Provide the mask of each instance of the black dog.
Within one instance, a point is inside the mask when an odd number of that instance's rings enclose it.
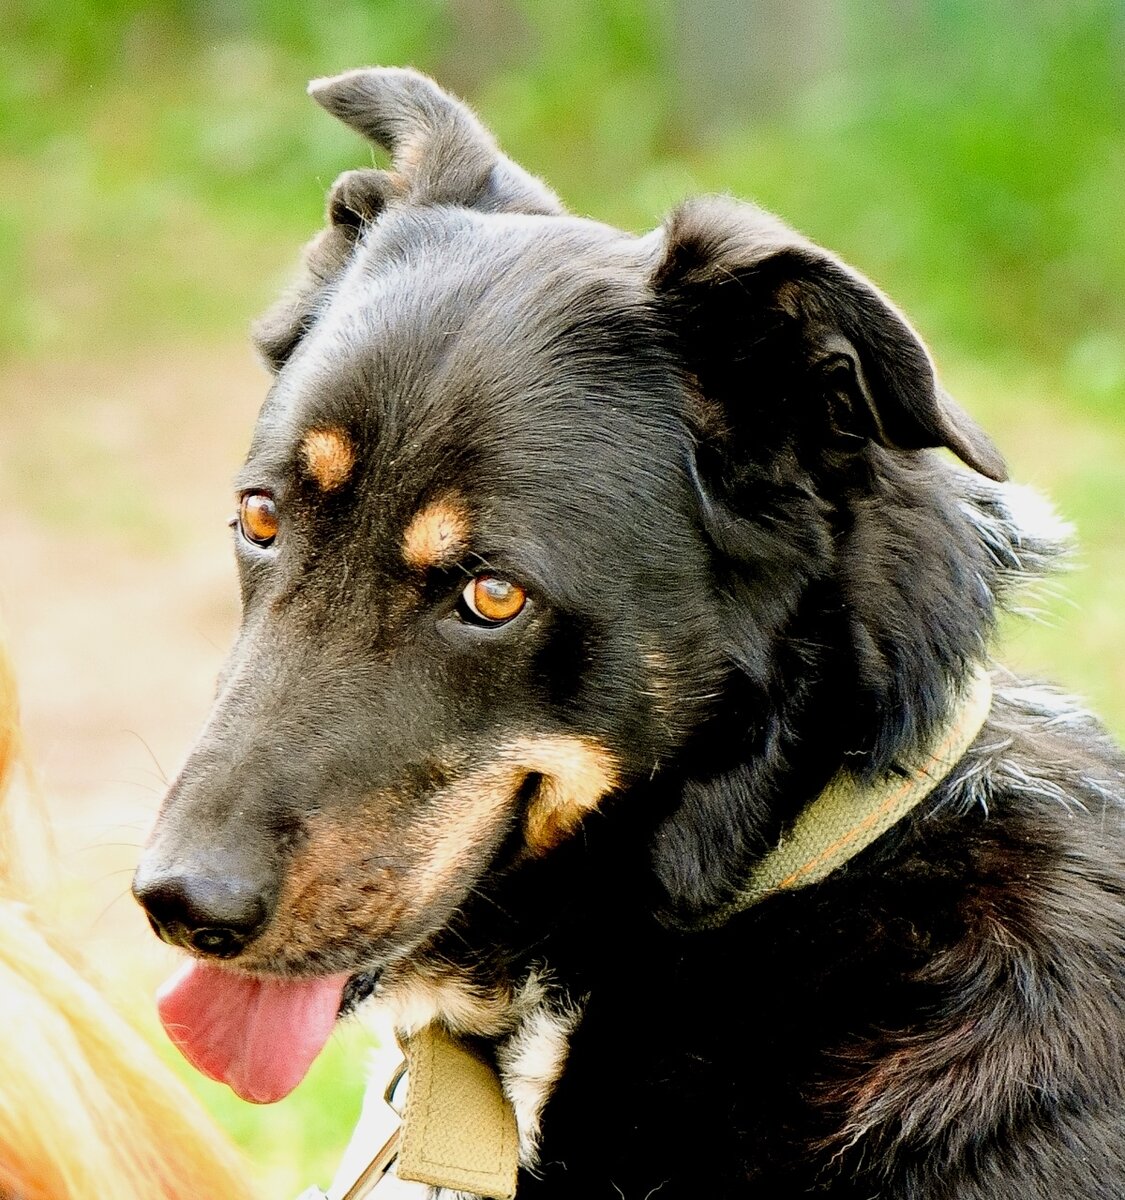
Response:
[[[160,935],[193,951],[192,965],[163,1002],[191,1058],[253,1099],[274,1099],[298,1081],[340,1012],[374,992],[409,1030],[436,1019],[491,1053],[520,1120],[520,1198],[707,1200],[825,1195],[840,1200],[1119,1200],[1125,1193],[1125,763],[1089,716],[1050,691],[997,673],[990,713],[981,670],[998,603],[1059,553],[1058,528],[1045,508],[1011,485],[990,442],[937,386],[927,353],[901,315],[865,280],[758,209],[720,198],[688,203],[646,238],[566,215],[550,191],[503,157],[467,110],[413,72],[371,70],[313,85],[319,103],[394,154],[392,171],[354,170],[337,181],[302,284],[259,325],[257,343],[277,373],[242,474],[236,536],[245,618],[207,727],[166,801],[134,887]],[[825,794],[845,831],[790,870],[778,857]],[[941,462],[928,447],[950,448],[972,472]]]

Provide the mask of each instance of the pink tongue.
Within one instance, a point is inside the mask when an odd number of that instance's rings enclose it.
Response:
[[[226,1083],[244,1100],[268,1104],[287,1096],[301,1081],[333,1030],[348,974],[309,980],[263,980],[237,975],[232,971],[194,960],[187,963],[162,986],[157,995],[158,1013],[171,1040],[196,1068],[213,1079]]]

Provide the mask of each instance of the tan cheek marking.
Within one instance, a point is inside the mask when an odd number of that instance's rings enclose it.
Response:
[[[302,848],[287,865],[273,922],[239,960],[242,967],[276,969],[286,963],[300,964],[310,953],[394,934],[436,906],[455,901],[463,872],[475,870],[482,847],[493,845],[510,818],[512,802],[527,771],[510,762],[495,762],[466,774],[432,795],[424,820],[412,819],[402,810],[412,802],[384,792],[344,820],[317,815],[308,818]]]
[[[323,491],[330,492],[342,486],[349,479],[355,464],[355,451],[349,436],[341,429],[318,429],[306,434],[301,444],[300,452],[305,468]]]
[[[533,853],[543,853],[552,848],[573,830],[586,814],[596,808],[603,798],[616,787],[619,781],[619,768],[614,756],[603,746],[589,738],[565,736],[522,739],[506,748],[505,755],[518,763],[526,772],[542,775],[542,783],[529,809],[526,820],[526,840]]]
[[[619,782],[618,764],[609,751],[591,738],[559,736],[520,739],[502,748],[497,760],[466,775],[434,797],[431,814],[410,836],[416,852],[410,856],[420,864],[410,884],[411,907],[423,907],[449,890],[461,872],[471,868],[485,844],[494,842],[511,812],[514,799],[527,776],[536,773],[543,779],[526,815],[525,840],[534,853],[544,853],[559,843]]]
[[[493,841],[506,818],[524,774],[518,765],[502,762],[491,764],[469,773],[436,795],[426,819],[414,828],[409,841],[417,848],[419,869],[411,884],[414,901],[421,908],[448,890],[458,874],[478,856],[483,843]]]
[[[473,872],[483,852],[496,843],[510,819],[520,786],[530,773],[543,778],[526,818],[525,836],[532,853],[544,853],[560,842],[619,782],[618,766],[612,754],[593,739],[574,737],[521,738],[505,746],[491,763],[465,774],[432,796],[425,819],[405,823],[390,818],[399,801],[386,794],[346,822],[322,817],[310,819],[303,849],[288,865],[272,924],[239,961],[249,971],[261,964],[298,963],[316,951],[388,934],[445,900],[460,886],[459,875]],[[461,1008],[465,1024],[483,1019],[472,995],[444,994],[443,1007],[451,1013]],[[367,847],[383,847],[383,854],[367,854]]]
[[[433,502],[415,514],[405,532],[403,542],[403,556],[408,565],[420,569],[452,564],[461,556],[468,544],[469,520],[463,506],[454,499],[442,499]]]

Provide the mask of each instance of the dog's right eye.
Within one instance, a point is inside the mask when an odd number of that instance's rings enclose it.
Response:
[[[272,496],[264,492],[248,492],[241,496],[238,519],[239,529],[246,540],[260,547],[268,547],[276,538],[279,527],[279,516],[277,506]]]
[[[517,584],[494,575],[484,574],[472,579],[463,590],[461,597],[465,615],[476,622],[488,626],[502,625],[516,616],[523,610],[527,600],[526,592]]]

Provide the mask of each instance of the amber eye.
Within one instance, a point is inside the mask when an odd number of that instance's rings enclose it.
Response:
[[[279,527],[279,517],[276,503],[271,496],[263,492],[248,492],[241,497],[239,512],[239,526],[244,537],[253,544],[263,547],[269,546],[275,540]]]
[[[499,577],[485,574],[476,577],[467,584],[462,593],[464,603],[471,614],[485,623],[498,624],[513,619],[524,607],[527,599],[525,591],[517,584]]]

